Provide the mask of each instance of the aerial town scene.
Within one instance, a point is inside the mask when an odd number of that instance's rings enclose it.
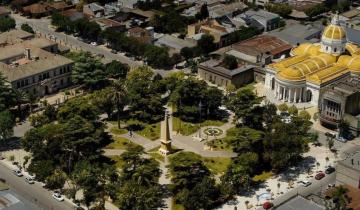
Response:
[[[0,7],[0,210],[299,210],[360,210],[360,0],[101,0],[1,0]]]

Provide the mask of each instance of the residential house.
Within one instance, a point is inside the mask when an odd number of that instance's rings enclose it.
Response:
[[[274,13],[269,12],[264,10],[256,10],[258,11],[253,10],[249,10],[237,16],[239,19],[239,17],[243,19],[248,22],[253,21],[255,21],[259,23],[265,31],[270,31],[275,29],[279,27],[280,23],[280,16]]]
[[[85,17],[83,13],[78,11],[75,9],[68,9],[70,10],[66,10],[60,13],[63,14],[61,15],[68,17],[71,21],[75,21],[81,19]]]
[[[154,32],[152,27],[150,27],[146,29],[144,29],[140,27],[132,27],[134,28],[130,28],[127,33],[129,37],[132,37],[139,41],[143,43],[147,43],[148,44],[152,43],[153,39],[153,34]]]
[[[36,18],[38,18],[50,15],[55,12],[58,12],[66,10],[72,7],[73,7],[73,5],[69,5],[62,1],[60,2],[50,2],[52,3],[45,2],[41,2],[32,4],[28,6],[23,7],[22,12],[24,15],[29,16]]]
[[[126,30],[126,25],[122,23],[115,20],[114,20],[107,18],[103,18],[101,19],[97,19],[96,21],[100,26],[102,30],[108,29],[112,29],[114,31],[121,32],[125,32]]]
[[[235,28],[225,26],[220,24],[217,20],[213,19],[209,19],[202,21],[201,21],[187,26],[187,34],[186,39],[191,40],[195,43],[196,43],[196,41],[200,39],[203,34],[208,34],[213,36],[214,38],[214,42],[220,47],[224,46],[227,42],[228,36],[230,33],[235,31]]]
[[[154,44],[158,46],[163,46],[168,48],[169,50],[169,54],[172,55],[176,53],[180,53],[181,49],[185,47],[190,47],[190,48],[195,46],[197,45],[192,42],[187,40],[181,39],[177,37],[171,35],[165,34],[161,34],[160,36],[156,36],[158,37]]]
[[[293,46],[297,46],[299,44],[308,42],[312,43],[316,43],[319,42],[324,26],[321,24],[309,24],[305,25],[298,23],[292,23],[294,24],[289,24],[285,27],[281,29],[274,30],[268,33],[268,34],[279,38],[289,43]]]
[[[241,2],[232,2],[234,3],[224,4],[219,4],[212,6],[208,6],[209,16],[211,18],[231,17],[241,12],[247,8],[247,6],[245,3]]]
[[[105,14],[105,8],[100,5],[96,3],[91,3],[83,6],[83,12],[86,17],[90,19],[95,18],[99,18],[104,16]]]
[[[357,30],[360,30],[360,8],[355,8],[340,14],[339,18],[344,22],[343,26]]]

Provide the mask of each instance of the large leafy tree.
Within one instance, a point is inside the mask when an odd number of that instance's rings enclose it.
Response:
[[[215,50],[216,46],[214,42],[214,37],[211,35],[205,34],[198,40],[197,45],[200,49],[202,53],[206,55]]]
[[[16,24],[15,20],[13,18],[9,17],[4,17],[0,18],[0,32],[3,32],[8,31],[15,28]]]
[[[68,56],[71,58],[75,61],[74,67],[72,73],[72,80],[74,84],[83,85],[87,88],[94,90],[95,89],[99,89],[105,86],[108,82],[105,71],[104,66],[98,59],[93,57],[89,52],[80,52],[80,53],[73,55]]]
[[[10,112],[6,110],[0,112],[0,142],[5,140],[13,135],[13,127],[15,126],[15,122],[14,118]]]
[[[126,78],[126,76],[130,68],[127,64],[120,63],[119,61],[113,60],[113,61],[106,65],[105,70],[105,74],[106,72],[107,77],[118,79],[122,78],[122,79]]]
[[[150,121],[157,121],[162,119],[163,113],[164,108],[162,103],[161,94],[157,91],[156,86],[153,81],[153,77],[154,73],[150,68],[146,67],[140,67],[135,69],[128,74],[127,79],[125,84],[128,92],[130,110],[133,116],[141,120]]]

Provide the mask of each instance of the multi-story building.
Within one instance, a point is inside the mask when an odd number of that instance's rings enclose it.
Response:
[[[337,162],[336,169],[336,185],[347,185],[356,189],[360,189],[360,146],[354,145],[353,147],[344,152],[345,156],[343,160]]]
[[[1,34],[0,39],[1,43],[0,48],[0,71],[12,87],[39,96],[53,93],[70,85],[71,83],[71,76],[73,61],[55,53],[58,52],[58,48],[57,44],[48,40],[40,38],[25,39],[17,39],[13,37],[3,37],[8,34]],[[9,33],[15,35],[16,30],[15,32]],[[10,42],[5,41],[10,39]],[[21,30],[19,34],[22,34]]]

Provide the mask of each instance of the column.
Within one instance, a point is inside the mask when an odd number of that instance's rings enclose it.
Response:
[[[294,91],[294,103],[297,103],[297,94],[298,88],[295,88]]]
[[[294,101],[294,97],[293,99],[294,95],[294,88],[290,88],[289,91],[289,101],[292,102]]]
[[[290,88],[286,87],[285,92],[285,100],[288,101],[289,97],[289,89]]]
[[[283,91],[282,89],[282,98],[280,99],[285,100],[285,87],[282,87]]]

